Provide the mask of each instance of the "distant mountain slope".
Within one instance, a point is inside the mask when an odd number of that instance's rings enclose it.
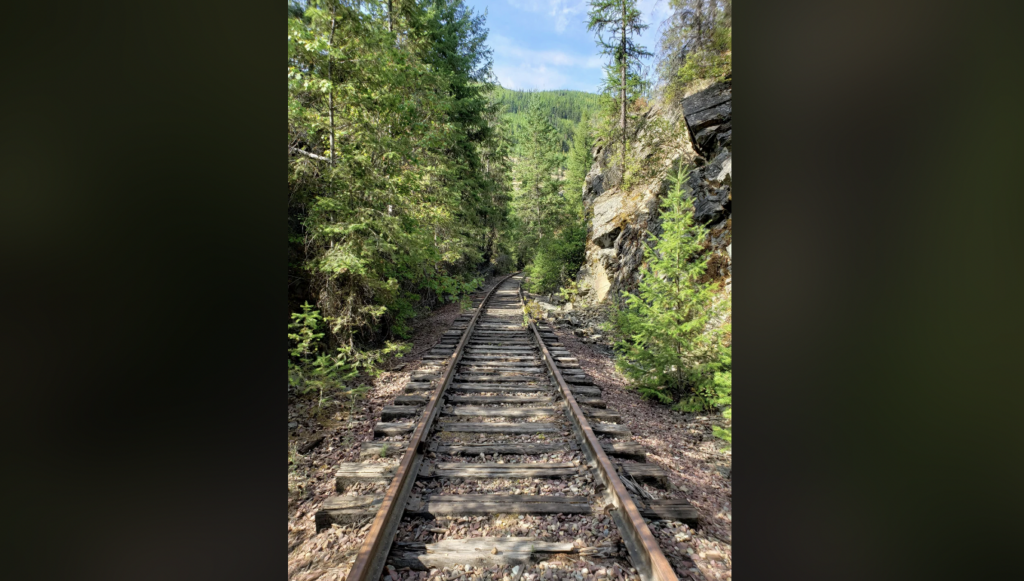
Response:
[[[494,91],[494,98],[505,107],[504,117],[508,120],[512,133],[511,137],[514,144],[518,144],[518,138],[525,129],[526,112],[535,101],[548,112],[548,118],[557,131],[562,143],[562,152],[568,152],[571,145],[575,128],[585,110],[592,115],[598,110],[601,97],[596,94],[572,90],[530,91],[513,90],[497,87]]]

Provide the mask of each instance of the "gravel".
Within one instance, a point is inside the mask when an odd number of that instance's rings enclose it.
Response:
[[[721,450],[723,444],[712,436],[712,425],[725,425],[719,414],[683,414],[671,411],[667,406],[641,399],[638,393],[627,388],[628,381],[615,368],[613,352],[605,346],[582,342],[567,328],[552,326],[560,341],[579,361],[581,367],[602,390],[602,396],[609,409],[619,413],[632,434],[631,440],[643,446],[648,452],[647,461],[661,466],[668,475],[672,489],[667,491],[644,484],[639,485],[655,498],[686,499],[699,511],[699,525],[696,532],[683,524],[657,521],[648,524],[680,579],[729,579],[732,574],[731,527],[731,480],[722,475],[731,471],[731,452]],[[690,538],[685,543],[677,540],[679,532]],[[687,553],[686,548],[692,549],[692,555]]]
[[[288,411],[289,470],[288,477],[288,577],[296,581],[340,581],[345,578],[363,540],[370,523],[345,526],[333,526],[316,534],[314,516],[324,501],[335,494],[334,474],[340,462],[359,462],[359,443],[373,440],[373,426],[379,421],[381,409],[402,392],[412,373],[438,367],[436,362],[421,359],[441,338],[463,311],[458,304],[449,304],[439,308],[413,325],[412,351],[401,359],[393,359],[388,368],[396,368],[366,382],[371,388],[364,397],[354,402],[348,401],[317,407],[317,394],[297,395],[289,392]],[[357,484],[347,488],[344,495],[383,494],[384,484]],[[297,447],[324,435],[324,442],[303,456],[297,453]],[[366,458],[373,463],[395,463],[397,458]],[[375,439],[379,441],[408,441],[406,435]]]

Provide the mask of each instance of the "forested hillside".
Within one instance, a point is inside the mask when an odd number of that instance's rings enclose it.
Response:
[[[607,332],[617,340],[621,367],[645,395],[690,411],[727,408],[731,386],[727,323],[731,316],[724,278],[732,266],[723,249],[731,243],[731,80],[731,43],[731,2],[675,0],[657,52],[657,78],[649,77],[651,51],[635,42],[647,25],[634,0],[591,0],[587,25],[607,63],[600,95],[576,91],[514,91],[502,88],[494,76],[485,20],[459,0],[383,1],[295,0],[288,7],[288,175],[290,387],[301,393],[348,393],[386,356],[402,351],[413,319],[440,305],[464,299],[487,275],[524,269],[528,291],[559,294],[579,306],[601,303],[614,309]]]
[[[596,113],[600,105],[600,96],[596,94],[570,90],[536,91],[512,90],[498,86],[493,89],[493,99],[503,107],[503,119],[508,119],[508,135],[513,145],[513,151],[518,152],[516,145],[524,139],[529,130],[527,121],[529,108],[535,104],[545,113],[547,121],[553,126],[558,137],[561,151],[569,152],[575,130],[584,115]]]
[[[424,308],[462,296],[480,282],[480,269],[496,259],[507,222],[510,182],[507,138],[501,134],[498,108],[485,97],[491,83],[491,60],[483,19],[458,0],[392,3],[366,2],[357,6],[330,0],[291,3],[288,16],[289,288],[293,346],[291,354],[292,383],[305,390],[327,383],[347,389],[343,379],[368,366],[388,349],[386,342],[406,337],[409,319]]]
[[[460,0],[292,0],[288,7],[288,252],[289,579],[330,581],[388,579],[690,578],[701,581],[731,576],[731,332],[731,1],[673,0],[654,69],[654,50],[638,44],[646,23],[636,0],[589,0],[589,12],[570,24],[595,36],[573,50],[604,55],[604,80],[588,77],[600,94],[573,91],[510,91],[499,86],[485,17]],[[509,554],[532,529],[550,546],[572,548],[543,555]],[[476,494],[472,508],[426,500]],[[512,49],[519,59],[549,59],[556,51]],[[644,564],[660,563],[658,576],[639,574]],[[646,539],[641,548],[622,545],[623,536]],[[644,442],[659,458],[648,464]],[[435,548],[468,546],[461,554]],[[543,70],[538,61],[521,70]]]

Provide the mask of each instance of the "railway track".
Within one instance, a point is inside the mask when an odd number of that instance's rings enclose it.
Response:
[[[394,578],[423,578],[404,572],[459,566],[453,579],[466,572],[504,568],[517,581],[529,569],[536,579],[575,578],[581,564],[604,577],[668,581],[677,578],[644,520],[658,519],[696,522],[696,511],[684,500],[653,500],[638,483],[667,487],[667,477],[659,467],[644,462],[646,454],[601,398],[601,393],[550,329],[531,320],[525,327],[520,275],[509,276],[475,299],[472,311],[460,317],[423,359],[431,363],[412,375],[402,394],[382,410],[381,420],[374,428],[375,440],[361,445],[361,462],[340,464],[335,478],[338,495],[327,499],[315,517],[318,530],[336,523],[371,522],[347,580],[376,581],[385,573]],[[383,493],[352,494],[370,482],[384,488]]]

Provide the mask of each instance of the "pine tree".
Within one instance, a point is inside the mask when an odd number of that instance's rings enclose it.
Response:
[[[634,36],[639,34],[649,26],[641,21],[641,13],[636,7],[636,0],[590,0],[588,31],[596,31],[601,53],[613,57],[613,65],[605,70],[608,74],[607,85],[617,86],[622,146],[621,158],[622,170],[626,168],[627,130],[626,107],[630,87],[629,79],[632,74],[639,79],[641,60],[652,55],[645,47],[637,45],[633,40]],[[611,75],[617,75],[617,79],[613,81]]]
[[[539,105],[533,105],[528,113],[526,133],[521,140],[521,155],[514,169],[514,179],[519,182],[516,192],[515,208],[524,229],[520,255],[524,257],[530,254],[529,250],[550,231],[552,215],[556,215],[558,203],[556,199],[561,183],[556,174],[562,163],[562,158],[558,146],[557,135]]]
[[[567,198],[571,200],[578,198],[582,207],[582,190],[585,178],[591,167],[593,162],[591,154],[594,144],[590,123],[590,117],[588,113],[584,113],[574,133],[573,142],[567,160],[566,185],[565,190]]]
[[[368,347],[407,332],[407,321],[419,308],[466,293],[489,244],[486,233],[504,227],[507,198],[507,152],[494,142],[492,122],[497,119],[486,103],[489,60],[482,20],[467,10],[461,0],[405,1],[392,3],[370,0],[354,6],[337,0],[311,0],[288,10],[288,108],[290,299],[294,311],[306,300],[315,304],[327,324],[325,338],[333,349]]]
[[[719,331],[709,331],[707,327],[712,315],[713,286],[700,281],[706,270],[702,244],[707,235],[707,228],[694,222],[692,201],[686,198],[683,186],[689,172],[682,168],[672,180],[674,185],[662,203],[662,235],[655,239],[656,244],[645,249],[645,266],[637,294],[624,293],[626,307],[615,315],[615,326],[619,339],[615,346],[620,355],[617,364],[644,396],[670,404],[676,392],[684,395],[680,408],[690,410],[711,407],[719,395],[714,386],[715,373],[729,371],[723,362]]]

